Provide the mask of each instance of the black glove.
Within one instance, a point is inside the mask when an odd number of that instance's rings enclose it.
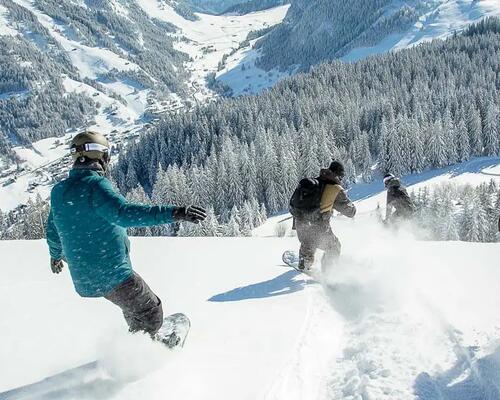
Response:
[[[200,222],[205,220],[207,216],[206,212],[203,208],[195,206],[188,206],[186,207],[177,207],[173,212],[173,218],[177,221],[186,221],[198,224]]]
[[[51,269],[53,273],[58,274],[61,272],[64,267],[64,265],[62,259],[57,260],[55,259],[51,259],[50,266],[51,264]]]

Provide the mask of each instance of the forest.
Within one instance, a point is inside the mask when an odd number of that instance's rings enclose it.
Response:
[[[283,23],[279,24],[271,33],[257,43],[256,47],[260,49],[262,53],[258,65],[266,70],[277,68],[284,70],[299,67],[299,70],[306,71],[312,66],[321,62],[342,57],[355,47],[370,47],[389,35],[404,31],[417,22],[418,18],[430,10],[432,2],[413,0],[402,2],[391,0],[294,0]]]
[[[500,153],[499,132],[500,20],[489,19],[445,41],[437,41],[399,52],[376,57],[352,64],[334,62],[316,67],[309,74],[300,74],[279,84],[261,95],[221,101],[177,115],[167,115],[136,144],[132,146],[121,156],[111,174],[124,194],[140,187],[155,203],[189,204],[196,203],[212,207],[220,223],[228,223],[233,208],[241,210],[253,202],[264,205],[270,215],[286,210],[291,193],[301,177],[315,175],[333,159],[343,160],[346,166],[348,184],[374,179],[374,174],[390,172],[396,175],[419,172],[467,160],[475,156],[496,155]]]

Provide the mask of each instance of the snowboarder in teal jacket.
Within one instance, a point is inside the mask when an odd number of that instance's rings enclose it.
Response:
[[[119,306],[122,310],[131,331],[144,331],[154,335],[159,329],[163,321],[161,301],[152,291],[139,275],[133,271],[129,255],[130,249],[126,228],[151,226],[179,221],[186,221],[198,223],[206,218],[206,213],[202,208],[193,206],[184,207],[143,205],[131,203],[113,189],[110,181],[104,176],[109,160],[109,144],[105,137],[98,133],[86,131],[75,136],[70,147],[74,161],[74,165],[67,178],[54,186],[51,193],[51,208],[47,223],[46,234],[51,260],[51,267],[54,274],[62,271],[64,260],[68,265],[76,291],[83,297],[104,297]]]

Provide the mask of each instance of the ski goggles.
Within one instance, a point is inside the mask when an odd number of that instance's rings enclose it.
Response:
[[[387,185],[390,181],[394,179],[396,177],[393,175],[389,175],[391,176],[388,176],[385,178],[383,180],[384,185]]]
[[[104,153],[108,153],[110,149],[106,146],[96,143],[88,143],[81,145],[73,147],[70,148],[70,150],[71,154],[75,154],[79,153],[92,151],[96,151]]]

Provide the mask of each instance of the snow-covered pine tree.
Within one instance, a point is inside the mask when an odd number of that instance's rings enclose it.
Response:
[[[235,206],[231,211],[230,217],[227,223],[223,225],[222,232],[223,232],[223,236],[234,237],[241,236],[240,223],[241,219],[240,218],[238,209]]]
[[[487,105],[486,113],[484,123],[483,134],[484,154],[488,156],[493,156],[498,154],[499,148],[499,142],[500,128],[498,125],[498,119],[500,115],[498,111],[498,107],[492,103]]]
[[[221,228],[218,221],[213,208],[210,206],[207,210],[207,219],[200,224],[202,231],[202,236],[216,237],[221,235]]]

